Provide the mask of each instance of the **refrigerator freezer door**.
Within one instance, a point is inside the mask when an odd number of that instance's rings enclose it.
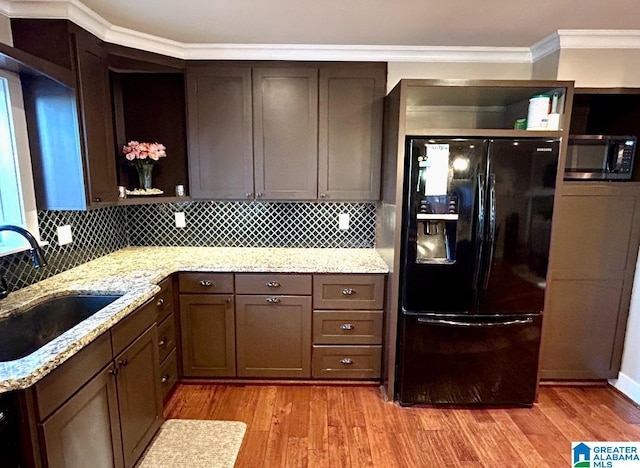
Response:
[[[403,345],[400,350],[397,388],[399,404],[462,404],[531,406],[534,402],[537,384],[538,354],[541,330],[541,315],[466,316],[462,317],[436,315],[402,314],[400,330]]]
[[[487,223],[485,241],[487,247],[484,253],[478,314],[488,315],[510,313],[534,313],[543,311],[546,281],[559,146],[559,140],[524,139],[520,140],[491,140],[489,148],[487,179]]]
[[[487,140],[414,138],[407,140],[406,157],[406,169],[402,254],[404,263],[401,272],[402,296],[402,307],[406,310],[418,310],[442,313],[467,313],[475,307],[476,299],[475,292],[481,245],[482,232],[478,232],[478,203],[482,198],[485,182]]]

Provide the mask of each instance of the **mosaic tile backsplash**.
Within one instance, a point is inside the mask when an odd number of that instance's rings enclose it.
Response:
[[[22,288],[53,275],[128,246],[201,246],[246,247],[335,248],[373,248],[375,235],[375,203],[256,202],[185,202],[181,203],[119,206],[86,211],[44,211],[38,213],[41,237],[50,244],[43,248],[49,265],[45,268],[34,269],[27,252],[0,257],[0,272],[7,280],[10,290]],[[72,226],[73,243],[63,246],[58,245],[56,227],[68,224]],[[349,230],[338,229],[338,216],[343,213],[350,214]],[[185,213],[186,228],[175,228],[175,212]]]

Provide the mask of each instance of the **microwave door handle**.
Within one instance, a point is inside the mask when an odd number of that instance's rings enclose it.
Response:
[[[610,145],[607,157],[607,172],[615,172],[619,171],[622,165],[623,158],[624,154],[624,149],[622,145],[614,143]]]

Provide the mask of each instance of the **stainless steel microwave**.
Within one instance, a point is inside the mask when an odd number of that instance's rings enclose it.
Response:
[[[630,180],[632,175],[636,144],[636,136],[583,135],[570,135],[568,142],[568,148],[565,167],[564,180]]]

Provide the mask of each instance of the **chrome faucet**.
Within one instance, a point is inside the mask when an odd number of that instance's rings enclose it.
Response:
[[[5,231],[10,231],[15,232],[23,236],[29,243],[31,247],[30,252],[32,263],[35,268],[43,267],[47,265],[47,262],[45,258],[44,253],[33,235],[27,230],[18,226],[5,224],[7,225],[0,225],[0,232]],[[7,297],[9,292],[7,286],[5,278],[0,277],[0,299]]]

